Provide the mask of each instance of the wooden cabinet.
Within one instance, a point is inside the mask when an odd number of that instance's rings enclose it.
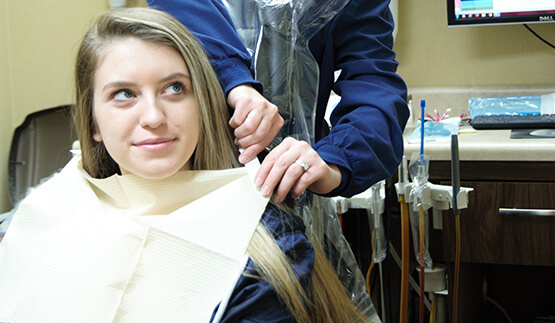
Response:
[[[555,183],[541,183],[525,182],[521,183],[509,182],[465,182],[461,185],[475,189],[471,194],[471,203],[461,216],[461,247],[461,261],[475,263],[555,266],[555,216],[505,214],[500,212],[501,208],[516,208],[521,210],[538,209],[555,209]],[[451,216],[446,215],[447,230],[444,231],[444,255],[446,260],[454,261],[454,225]]]
[[[461,186],[474,188],[469,194],[469,207],[461,212],[461,262],[518,265],[555,266],[555,216],[502,214],[499,209],[536,209],[555,210],[555,163],[543,162],[461,162]],[[443,254],[445,261],[454,261],[455,241],[454,220],[453,213],[444,211]],[[450,184],[450,162],[432,162],[430,169],[430,181],[435,183]]]

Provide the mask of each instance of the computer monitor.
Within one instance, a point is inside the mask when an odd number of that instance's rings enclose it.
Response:
[[[448,22],[448,26],[478,25],[501,24],[519,24],[536,23],[555,22],[555,0],[447,0]]]

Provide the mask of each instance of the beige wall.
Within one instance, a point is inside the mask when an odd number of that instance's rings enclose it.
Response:
[[[8,50],[8,42],[7,40],[8,34],[7,30],[8,26],[7,18],[8,18],[7,6],[3,1],[0,4],[0,213],[9,210],[9,205],[7,192],[8,186],[7,170],[8,168],[8,155],[13,126],[12,125],[12,109],[11,109],[12,95],[9,68],[10,54]]]
[[[514,85],[555,85],[555,50],[540,41],[521,25],[460,27],[447,27],[446,10],[446,0],[399,0],[399,23],[395,47],[400,65],[398,71],[410,87],[449,86]],[[533,24],[529,26],[551,43],[555,43],[555,23]]]
[[[73,102],[72,74],[74,57],[79,40],[96,15],[105,10],[109,10],[108,0],[89,0],[85,1],[65,0],[0,0],[0,203],[0,212],[7,212],[11,207],[8,198],[7,172],[9,151],[13,131],[24,119],[27,114],[43,109]],[[127,0],[130,6],[146,6],[146,0]]]
[[[522,25],[506,26],[446,28],[446,0],[399,0],[399,23],[395,49],[398,53],[399,72],[405,79],[409,87],[430,86],[456,86],[540,84],[555,85],[555,51],[534,38]],[[108,8],[108,0],[89,0],[85,1],[63,0],[26,0],[22,6],[22,0],[0,0],[0,190],[0,212],[8,211],[11,207],[8,202],[7,183],[8,152],[13,131],[29,113],[46,108],[73,102],[72,85],[72,63],[78,41],[94,16]],[[539,34],[555,43],[555,24],[532,25]],[[145,6],[145,0],[127,0],[130,5]]]

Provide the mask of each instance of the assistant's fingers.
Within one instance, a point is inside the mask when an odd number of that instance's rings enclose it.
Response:
[[[283,202],[283,201],[287,195],[294,187],[301,191],[297,196],[293,192],[293,197],[295,198],[299,197],[302,193],[308,186],[307,180],[309,176],[303,167],[299,165],[294,162],[288,167],[280,181],[276,190],[274,194],[274,198],[276,202]]]
[[[237,104],[234,108],[233,113],[229,121],[229,125],[234,129],[241,125],[246,119],[250,111],[248,107],[242,102]]]
[[[254,144],[256,145],[251,145],[244,149],[243,150],[239,157],[239,162],[243,164],[247,163],[253,159],[264,150],[267,146],[267,144]]]
[[[227,100],[229,106],[234,109],[233,114],[230,119],[229,124],[232,128],[236,128],[244,123],[247,117],[253,109],[262,104],[266,101],[264,97],[253,88],[249,85],[244,84],[238,86],[234,88],[228,93]]]
[[[272,130],[271,135],[265,130],[263,126],[260,126],[255,132],[250,134],[245,137],[236,137],[235,144],[249,152],[252,151],[254,156],[264,149],[269,146],[274,138],[275,134],[280,129]],[[251,155],[248,156],[251,157]]]
[[[261,124],[263,116],[258,109],[252,109],[240,125],[239,125],[234,129],[234,133],[235,137],[243,141],[247,136],[251,136],[257,132],[261,132],[259,128]]]
[[[265,157],[255,177],[255,185],[260,188],[262,193],[265,195],[269,195],[272,191],[290,163],[292,163],[287,161],[296,157],[291,155],[295,153],[295,148],[296,140],[288,137],[283,140],[280,144],[272,149]],[[277,180],[274,179],[268,182],[268,177],[272,171],[274,178],[280,176]]]
[[[279,158],[284,155],[280,152],[286,149],[282,149],[284,148],[279,146],[279,145],[275,148],[266,156],[257,172],[255,180],[255,185],[259,187],[263,195],[266,196],[270,195],[281,178],[287,167],[286,163],[285,163],[282,158],[281,162],[278,162]]]

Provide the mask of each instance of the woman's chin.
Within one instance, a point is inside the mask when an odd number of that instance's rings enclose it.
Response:
[[[160,165],[143,165],[142,167],[138,167],[132,171],[126,171],[121,174],[133,174],[142,178],[149,179],[158,180],[168,178],[174,175],[178,172],[182,170],[187,170],[191,168],[186,166],[188,165],[178,166],[172,165],[168,166]]]

